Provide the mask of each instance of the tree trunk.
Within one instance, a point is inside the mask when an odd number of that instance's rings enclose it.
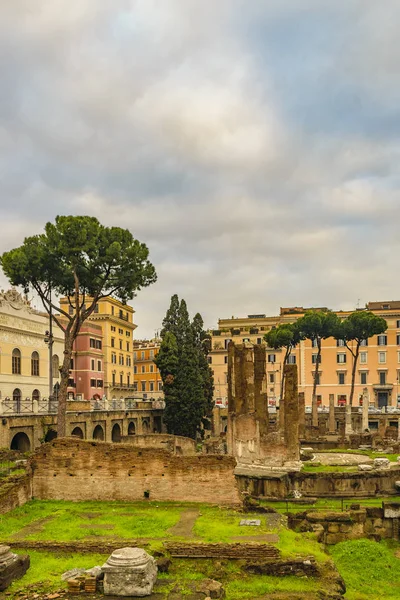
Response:
[[[67,330],[65,333],[64,356],[62,366],[60,370],[60,386],[58,396],[58,405],[57,428],[57,437],[65,437],[66,433],[66,419],[67,397],[67,392],[71,359],[74,339],[72,332]]]
[[[357,343],[356,350],[354,354],[352,352],[353,360],[352,373],[351,384],[351,388],[349,402],[350,406],[354,405],[353,404],[355,381],[356,371],[359,353],[360,342],[358,340]]]
[[[318,349],[316,361],[316,365],[314,375],[313,387],[312,398],[312,427],[318,427],[318,408],[316,392],[318,376],[319,376],[319,368],[321,352],[321,342],[320,338],[317,338],[317,343]]]

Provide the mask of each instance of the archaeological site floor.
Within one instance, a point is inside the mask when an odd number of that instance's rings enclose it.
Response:
[[[31,567],[25,576],[12,584],[7,593],[0,594],[0,598],[39,600],[47,596],[75,600],[60,579],[62,573],[74,567],[88,568],[104,562],[114,548],[137,544],[151,553],[173,555],[169,573],[160,573],[152,600],[200,600],[206,596],[199,593],[202,581],[208,577],[222,582],[228,600],[272,599],[277,600],[316,600],[320,598],[339,598],[335,581],[342,574],[348,587],[345,597],[349,600],[376,600],[380,598],[394,600],[400,598],[400,545],[392,540],[379,543],[364,539],[345,542],[329,547],[329,555],[311,532],[299,533],[288,528],[285,512],[293,513],[310,508],[305,504],[280,502],[267,504],[277,512],[266,513],[238,511],[232,508],[202,504],[171,502],[78,502],[33,500],[0,517],[0,542],[10,544],[14,552],[30,554]],[[283,577],[260,574],[250,568],[245,554],[254,547],[273,547],[279,551],[280,559],[295,562],[299,556],[316,564],[319,576],[300,574]],[[311,505],[314,510],[341,510],[341,500],[322,499]],[[190,555],[200,544],[220,554],[213,558],[185,557],[178,553]],[[380,506],[383,498],[371,498],[364,501],[369,506]],[[234,545],[237,558],[227,558],[224,553]],[[259,525],[239,525],[243,521],[260,521]],[[103,597],[82,594],[76,597],[87,599]]]

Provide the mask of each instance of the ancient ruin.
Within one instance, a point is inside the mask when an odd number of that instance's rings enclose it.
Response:
[[[238,345],[231,342],[228,348],[228,417],[227,440],[228,453],[235,457],[239,467],[288,470],[299,469],[299,403],[297,385],[297,365],[285,365],[285,395],[278,426],[271,427],[268,410],[266,376],[265,372],[266,350],[265,346],[246,343]]]
[[[104,574],[104,593],[108,595],[141,597],[151,595],[157,576],[157,568],[155,560],[147,552],[142,549],[138,548],[125,547],[114,551],[102,567],[102,571]]]
[[[6,590],[11,583],[16,579],[18,579],[24,575],[30,566],[30,560],[28,555],[23,556],[12,553],[9,546],[4,545],[0,545],[0,591]]]

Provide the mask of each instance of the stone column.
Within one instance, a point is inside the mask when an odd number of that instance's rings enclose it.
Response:
[[[312,427],[317,427],[318,429],[319,424],[318,413],[317,396],[313,394],[312,401]]]
[[[350,404],[346,404],[345,423],[345,435],[347,436],[352,434],[353,432],[352,425],[352,421],[351,417],[352,413],[352,408]]]
[[[334,408],[334,394],[329,394],[329,416],[328,429],[329,433],[333,434],[336,433],[336,424]]]
[[[398,420],[398,439],[400,442],[400,417]]]
[[[369,423],[368,415],[369,401],[368,390],[369,389],[365,388],[363,390],[363,394],[362,399],[363,397],[362,414],[362,433],[363,433],[368,429]]]
[[[298,393],[299,405],[299,439],[304,439],[305,433],[305,394],[304,392],[300,392]]]
[[[285,382],[285,441],[287,449],[287,461],[297,461],[300,459],[299,436],[299,407],[298,390],[297,365],[290,364],[284,366]]]

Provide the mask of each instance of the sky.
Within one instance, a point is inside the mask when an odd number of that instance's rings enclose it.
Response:
[[[159,328],[173,293],[185,299],[192,315],[200,311],[207,327],[216,327],[218,319],[257,314],[277,315],[281,306],[327,306],[334,309],[352,309],[369,301],[399,299],[400,213],[400,3],[396,0],[175,0],[0,0],[0,253],[22,244],[24,236],[38,234],[57,214],[94,215],[105,225],[127,227],[138,240],[147,243],[159,280],[134,298],[137,338],[152,337]],[[4,275],[0,272],[0,287],[8,287]]]

